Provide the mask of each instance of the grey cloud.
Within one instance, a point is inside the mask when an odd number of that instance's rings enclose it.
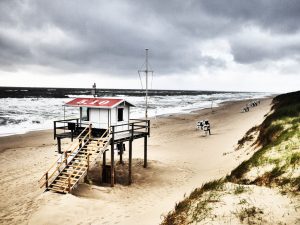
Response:
[[[233,0],[227,1],[194,1],[190,0],[184,1],[177,0],[171,1],[95,1],[88,1],[76,0],[72,1],[4,0],[0,2],[0,49],[0,68],[17,68],[21,65],[40,65],[58,69],[69,72],[88,72],[112,74],[122,76],[136,75],[136,71],[144,62],[144,48],[150,48],[150,61],[153,68],[161,74],[168,74],[191,70],[200,66],[211,67],[226,67],[226,62],[221,59],[204,56],[195,46],[203,41],[218,38],[229,40],[234,34],[239,33],[245,24],[250,24],[272,32],[289,34],[299,31],[299,1],[260,0],[246,1]],[[252,63],[264,59],[277,59],[288,56],[292,49],[289,45],[279,50],[287,53],[282,56],[278,52],[270,51],[262,46],[258,48],[237,40],[230,40],[233,56],[238,63]],[[60,29],[67,38],[65,42],[38,42],[32,39],[25,43],[21,34],[26,35],[26,32],[42,32],[49,27]],[[19,37],[9,37],[5,32],[9,29],[13,29],[20,34]],[[293,48],[293,54],[299,54],[299,48]],[[245,50],[252,53],[244,54]]]
[[[283,46],[276,47],[271,45],[265,45],[257,43],[236,43],[232,44],[232,52],[236,61],[239,63],[246,64],[256,63],[260,62],[265,61],[284,59],[286,58],[298,60],[300,56],[300,43],[294,43]]]

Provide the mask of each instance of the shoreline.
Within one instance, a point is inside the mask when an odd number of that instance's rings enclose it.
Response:
[[[196,108],[187,110],[187,112],[181,111],[182,112],[177,112],[161,114],[154,116],[149,117],[149,119],[163,118],[167,117],[171,115],[187,115],[200,112],[200,111],[205,110],[213,110],[218,108],[224,105],[228,104],[241,102],[245,102],[245,103],[256,99],[252,98],[254,99],[233,100],[225,100],[224,102],[218,103],[217,102],[217,106],[200,108]],[[12,136],[16,136],[29,135],[29,137],[31,133],[36,133],[40,132],[53,131],[53,129],[51,128],[41,128],[34,130],[30,130],[20,133],[12,133],[0,134],[0,139]],[[272,96],[267,96],[259,99],[262,99],[260,100],[272,98],[276,96],[277,95],[270,95]],[[0,143],[0,153],[1,151],[1,141]]]
[[[151,136],[148,142],[148,149],[149,169],[142,168],[141,163],[143,145],[142,141],[135,141],[133,148],[133,183],[130,187],[118,184],[113,188],[96,185],[80,184],[74,194],[61,195],[49,192],[44,193],[37,185],[37,181],[46,169],[57,157],[55,142],[51,130],[32,132],[26,134],[6,137],[0,137],[1,170],[2,174],[1,181],[1,220],[1,224],[72,224],[76,223],[89,224],[157,224],[162,221],[162,217],[173,208],[175,203],[181,200],[185,194],[189,193],[204,182],[224,176],[254,152],[245,152],[233,151],[235,145],[248,129],[262,121],[265,114],[269,111],[271,98],[262,100],[260,106],[256,107],[251,111],[246,113],[240,113],[241,107],[250,100],[227,103],[214,109],[213,114],[210,108],[182,115],[172,114],[165,117],[152,118]],[[212,127],[212,135],[207,137],[195,129],[197,120],[209,119]],[[127,161],[127,151],[124,157]],[[138,218],[143,218],[143,221],[138,221]],[[7,150],[2,150],[5,145]],[[99,173],[96,168],[94,173]],[[23,172],[27,176],[22,176]]]

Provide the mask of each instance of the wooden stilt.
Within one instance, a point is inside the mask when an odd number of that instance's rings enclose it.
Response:
[[[114,128],[113,126],[111,127],[112,129],[111,147],[111,187],[114,187],[114,179],[115,181],[114,177],[115,177],[114,171],[115,173],[114,168]]]
[[[61,154],[62,153],[61,150],[61,138],[59,137],[57,137],[57,141],[58,153]]]
[[[54,121],[54,141],[56,137],[56,121]]]
[[[145,136],[144,139],[144,168],[147,168],[147,136]]]
[[[129,186],[132,182],[132,140],[129,140],[129,166],[128,181]]]
[[[68,163],[67,160],[68,162],[67,157],[67,152],[65,150],[64,155],[66,167],[68,164]]]
[[[103,153],[102,162],[102,170],[101,179],[102,177],[101,182],[103,183],[107,183],[106,170],[106,151],[107,151],[106,149]]]
[[[105,167],[106,165],[106,151],[104,151],[103,156],[103,161],[102,166]]]
[[[123,142],[119,144],[119,145],[120,159],[119,161],[121,165],[122,163],[123,165],[123,156],[122,158],[123,154]]]
[[[91,134],[92,130],[92,124],[89,124],[89,137],[91,140],[92,134],[92,132]]]

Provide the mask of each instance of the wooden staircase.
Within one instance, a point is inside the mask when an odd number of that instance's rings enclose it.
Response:
[[[40,180],[40,188],[44,187],[48,190],[61,193],[69,193],[76,187],[80,180],[84,179],[87,174],[89,169],[96,163],[96,159],[100,157],[110,144],[110,140],[109,129],[99,138],[93,138],[91,134],[91,125],[82,131],[82,133],[75,139],[78,139],[78,143],[73,144],[69,147],[70,151],[65,151],[65,154],[60,156],[59,158],[50,168],[43,176]]]

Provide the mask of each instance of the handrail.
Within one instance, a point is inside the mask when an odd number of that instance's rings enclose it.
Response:
[[[99,144],[101,140],[105,135],[105,134],[109,134],[107,136],[111,135],[110,134],[109,129],[107,129],[101,136],[97,142],[97,146]]]
[[[143,126],[145,127],[132,128],[134,129],[131,128],[127,130],[115,131],[114,130],[114,134],[123,133],[130,131],[142,130],[143,129],[148,128],[148,126]],[[138,125],[134,125],[134,127],[136,126]]]
[[[50,168],[51,170],[53,166],[56,165],[56,164],[62,156],[62,154],[49,168],[46,172],[46,173],[50,171]],[[88,127],[87,127],[74,139],[78,139],[82,134]],[[71,148],[74,143],[70,143],[68,147],[67,148],[67,149]],[[41,180],[43,177],[40,179]]]
[[[137,124],[146,123],[149,121],[147,120],[143,121],[133,122],[130,122],[122,124],[111,125],[114,127],[124,126],[128,125]],[[147,126],[146,124],[145,126]]]
[[[130,119],[130,121],[134,121],[145,122],[150,121],[146,119]]]
[[[82,141],[80,141],[73,149],[68,155],[68,152],[65,156],[64,160],[59,163],[59,167],[58,165],[55,170],[52,172],[50,176],[48,175],[48,179],[46,179],[44,183],[39,187],[43,187],[58,170],[63,163],[67,162],[68,157],[72,154],[73,154],[76,149],[77,151],[77,149],[80,145],[81,143],[82,145]],[[90,133],[90,131],[81,139],[85,140],[85,139]],[[48,172],[53,168],[50,168],[44,175],[40,180],[47,174],[49,173]],[[58,162],[58,159],[54,164]]]
[[[57,170],[58,172],[59,167],[64,163],[65,163],[68,158],[80,145],[81,143],[82,145],[82,140],[86,140],[85,139],[91,132],[91,130],[89,130],[89,131],[75,147],[71,150],[69,154],[67,153],[64,160],[59,163],[60,158],[61,160],[62,155],[56,160],[44,174],[40,179],[39,182],[47,175],[45,174],[49,175],[48,174],[53,167],[58,163],[60,164],[56,167],[56,168],[52,173],[45,181],[42,185],[39,186],[43,187],[46,184],[49,179],[52,178],[52,177]],[[87,127],[75,138],[77,139],[81,138],[79,137],[90,127]],[[67,149],[70,149],[73,145],[73,143],[70,143]]]

